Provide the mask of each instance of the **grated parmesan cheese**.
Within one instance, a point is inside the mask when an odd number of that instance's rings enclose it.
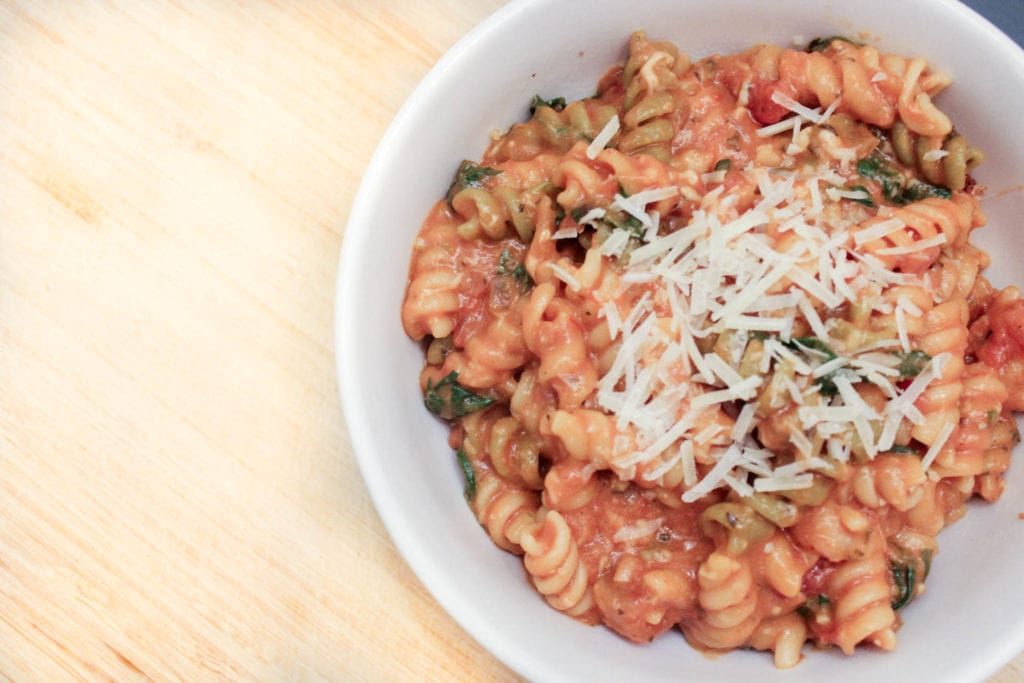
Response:
[[[777,477],[756,479],[754,483],[754,489],[758,492],[772,492],[794,490],[808,488],[813,485],[813,474],[806,473],[788,478],[781,478]]]
[[[592,225],[601,219],[604,218],[607,212],[602,208],[595,208],[590,210],[579,219],[578,224],[582,226]]]
[[[722,485],[724,476],[738,464],[741,456],[740,446],[734,444],[721,453],[718,460],[714,466],[700,481],[685,492],[682,497],[683,502],[693,502]]]
[[[621,543],[639,540],[651,536],[659,530],[663,524],[663,518],[655,518],[657,519],[640,520],[632,524],[624,526],[618,529],[612,539],[616,543]]]
[[[928,470],[949,439],[956,427],[956,423],[950,422],[945,425],[933,444],[929,448],[922,460],[922,468]]]
[[[563,267],[555,263],[550,263],[549,266],[555,277],[563,282],[573,291],[578,291],[581,289],[581,285],[577,279]]]
[[[941,372],[943,358],[934,358],[906,389],[897,388],[899,358],[883,350],[912,349],[906,316],[923,313],[906,295],[892,305],[879,297],[887,286],[922,283],[915,276],[890,270],[880,259],[857,249],[907,227],[901,220],[884,215],[866,228],[830,208],[847,199],[863,199],[863,192],[840,189],[851,180],[840,170],[770,172],[755,167],[742,170],[760,190],[751,209],[737,210],[738,195],[721,184],[698,196],[699,205],[685,226],[659,236],[660,213],[649,205],[689,194],[680,186],[646,188],[629,196],[616,194],[610,206],[638,220],[643,228],[642,243],[633,247],[616,280],[618,288],[598,308],[618,349],[607,372],[598,379],[597,404],[614,415],[618,435],[611,464],[621,478],[640,471],[646,481],[655,482],[677,467],[682,473],[685,503],[725,486],[743,497],[757,491],[785,491],[812,485],[812,471],[830,467],[819,455],[846,463],[851,457],[850,440],[858,441],[869,459],[891,448],[904,418],[918,424],[924,417],[914,403]],[[755,437],[759,421],[756,399],[775,363],[791,368],[775,381],[795,407],[800,427],[789,434],[798,461],[777,467],[775,454],[758,446]],[[827,312],[852,302],[895,316],[898,339],[874,339],[859,348],[848,348],[848,336],[836,334]],[[758,132],[759,136],[793,130],[794,141],[805,121],[817,126],[835,111],[836,102],[824,111],[787,106],[797,115]],[[621,258],[634,233],[614,229],[597,249],[604,257]],[[877,385],[888,402],[877,411],[862,398],[856,385],[865,382]],[[944,234],[906,247],[876,249],[878,255],[909,253],[946,243]],[[731,428],[708,417],[734,401],[742,402]],[[791,340],[798,329],[797,337],[810,333],[836,350],[834,355]],[[743,366],[753,333],[761,334],[762,357],[751,366]],[[713,334],[729,333],[726,346],[704,353],[702,341]],[[551,272],[572,288],[573,272],[563,267]],[[721,182],[717,173],[691,176],[694,183]],[[623,309],[615,302],[632,289],[636,302]],[[594,209],[581,222],[600,219],[605,209]],[[786,234],[786,249],[777,249],[775,235]],[[822,395],[822,378],[835,390]]]
[[[812,123],[819,124],[824,123],[827,119],[823,117],[820,108],[811,109],[806,107],[787,95],[778,90],[773,90],[771,97],[771,101],[785,108]]]
[[[616,134],[620,127],[619,115],[615,114],[608,122],[588,146],[586,150],[586,156],[592,160],[600,153]]]
[[[900,246],[888,247],[879,249],[875,252],[880,255],[900,255],[912,253],[925,250],[933,247],[940,246],[947,243],[947,239],[945,233],[941,233],[933,237],[927,239],[915,241],[913,244]]]

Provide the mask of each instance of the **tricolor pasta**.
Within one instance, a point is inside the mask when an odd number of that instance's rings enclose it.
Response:
[[[805,51],[762,45],[737,54],[691,60],[674,46],[637,33],[630,38],[627,60],[601,78],[596,96],[575,102],[534,98],[530,119],[495,137],[480,162],[463,162],[447,196],[433,207],[416,240],[401,317],[408,335],[425,343],[426,361],[420,380],[427,407],[451,423],[451,444],[464,473],[470,508],[498,547],[521,555],[530,580],[551,607],[642,643],[677,625],[694,646],[718,651],[744,647],[773,651],[778,667],[795,666],[806,641],[852,653],[858,645],[895,648],[901,609],[923,592],[940,530],[963,515],[970,497],[999,498],[1017,432],[1011,411],[1024,408],[1024,303],[1017,288],[997,290],[981,275],[990,258],[969,241],[972,231],[986,223],[971,170],[982,158],[932,100],[950,81],[925,63],[839,37],[814,41]]]

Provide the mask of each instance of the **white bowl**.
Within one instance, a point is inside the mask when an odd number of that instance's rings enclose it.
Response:
[[[442,197],[461,158],[479,159],[493,130],[523,119],[532,94],[578,99],[591,94],[600,75],[624,55],[626,39],[634,29],[646,29],[652,38],[670,40],[694,58],[717,52],[734,52],[761,41],[788,44],[793,38],[866,32],[885,50],[924,57],[956,80],[938,101],[964,134],[989,155],[976,177],[994,193],[1024,183],[1024,137],[1018,116],[1024,109],[1024,52],[991,25],[955,0],[861,0],[856,3],[780,0],[762,6],[745,0],[696,3],[683,0],[594,1],[526,0],[508,5],[470,33],[437,64],[395,118],[367,170],[346,229],[338,279],[336,332],[340,387],[348,427],[367,487],[391,536],[412,569],[440,603],[471,635],[520,674],[537,681],[611,680],[822,681],[970,681],[987,677],[1024,648],[1024,524],[1016,515],[1024,509],[1024,465],[1013,464],[1006,493],[996,505],[973,504],[966,518],[943,532],[927,595],[904,610],[898,650],[888,654],[865,648],[852,657],[805,648],[808,655],[794,670],[776,671],[769,655],[743,651],[711,660],[693,651],[675,630],[644,646],[633,645],[603,628],[586,627],[549,608],[528,583],[519,559],[498,550],[479,526],[463,498],[461,476],[446,441],[447,427],[424,410],[416,379],[423,361],[421,348],[404,335],[399,316],[413,239],[433,202]],[[988,274],[997,285],[1024,282],[1019,266],[1024,249],[1024,193],[1017,191],[984,200],[991,224],[975,237],[997,259]]]

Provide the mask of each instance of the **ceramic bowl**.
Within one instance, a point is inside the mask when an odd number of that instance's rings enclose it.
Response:
[[[398,114],[368,167],[346,228],[337,285],[337,358],[345,417],[365,482],[394,543],[431,594],[471,635],[517,672],[534,681],[831,681],[966,681],[983,679],[1024,649],[1024,520],[1024,463],[1013,464],[1006,493],[996,505],[973,504],[967,517],[943,532],[927,594],[904,609],[899,648],[890,654],[863,647],[854,657],[805,647],[806,659],[791,671],[774,670],[770,655],[741,650],[711,660],[690,648],[676,630],[645,646],[633,645],[604,628],[586,627],[549,608],[528,583],[519,559],[496,549],[464,501],[461,476],[446,440],[448,428],[425,410],[416,380],[423,361],[422,349],[404,335],[399,316],[413,240],[431,205],[444,194],[460,159],[481,157],[491,131],[524,119],[531,96],[538,92],[578,99],[591,94],[600,75],[624,57],[627,36],[644,28],[652,39],[670,40],[695,59],[716,52],[736,52],[760,41],[788,45],[818,36],[863,34],[883,50],[926,57],[934,69],[950,73],[956,81],[937,101],[966,136],[989,155],[975,176],[990,189],[983,205],[991,221],[975,238],[995,256],[988,275],[997,284],[1024,283],[1021,261],[1024,254],[1024,138],[1019,117],[1024,108],[1024,52],[991,25],[955,0],[861,0],[851,3],[804,0],[690,2],[686,0],[523,0],[506,6],[467,35],[439,61]]]

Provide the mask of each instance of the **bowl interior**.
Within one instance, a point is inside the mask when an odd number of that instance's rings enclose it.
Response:
[[[697,3],[664,0],[577,2],[529,0],[510,4],[467,36],[435,67],[397,117],[370,164],[347,226],[338,282],[337,355],[345,415],[364,479],[393,540],[422,582],[466,630],[511,667],[533,680],[690,680],[747,681],[753,677],[797,681],[913,680],[962,681],[985,677],[1024,647],[1024,621],[1015,611],[1024,599],[1024,524],[1016,516],[1024,507],[1024,466],[1011,467],[1006,495],[995,505],[974,504],[967,517],[942,534],[927,596],[904,609],[899,649],[890,655],[864,650],[851,659],[831,652],[811,652],[796,669],[778,673],[767,655],[739,651],[712,661],[689,648],[677,630],[648,645],[634,646],[604,629],[582,626],[548,608],[529,585],[519,560],[494,548],[463,500],[461,476],[446,442],[447,428],[424,410],[416,381],[422,362],[421,348],[404,336],[399,318],[412,242],[431,204],[443,195],[460,160],[480,158],[491,130],[525,119],[531,96],[580,98],[591,94],[600,75],[624,56],[626,38],[634,29],[645,29],[652,38],[670,40],[693,57],[740,50],[757,42],[800,43],[821,35],[863,33],[883,50],[928,58],[933,67],[952,74],[955,85],[937,100],[963,133],[989,156],[976,175],[991,193],[982,203],[991,221],[975,238],[995,259],[987,275],[999,286],[1022,281],[1018,254],[1024,254],[1024,233],[1016,226],[1024,211],[1024,142],[1015,113],[1024,110],[1024,52],[978,16],[953,0],[864,0],[857,4],[777,0],[766,13],[745,0]]]

